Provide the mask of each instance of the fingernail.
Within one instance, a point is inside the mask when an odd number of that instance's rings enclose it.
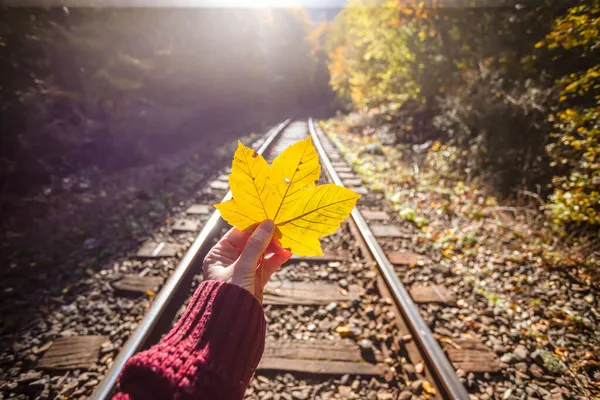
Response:
[[[260,226],[260,230],[266,233],[272,233],[274,229],[274,224],[272,220],[266,220],[262,222]]]

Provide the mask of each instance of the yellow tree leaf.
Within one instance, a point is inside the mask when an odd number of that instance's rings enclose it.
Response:
[[[317,152],[313,145],[310,137],[290,146],[273,161],[269,183],[276,189],[273,197],[270,197],[270,203],[268,208],[276,211],[268,217],[276,221],[281,211],[288,205],[297,201],[303,194],[303,189],[315,187],[320,176],[320,165]]]
[[[317,153],[309,137],[290,146],[274,160],[270,167],[265,159],[239,142],[232,164],[232,172],[229,179],[233,199],[216,205],[223,218],[232,225],[240,229],[245,229],[267,219],[273,220],[276,227],[275,237],[283,247],[288,248],[295,254],[306,256],[322,255],[319,238],[334,232],[351,211],[360,196],[341,186],[330,184],[316,186],[321,172]]]
[[[422,383],[422,387],[425,392],[432,395],[436,395],[437,392],[435,388],[426,380],[425,379]]]
[[[243,199],[244,201],[238,204],[239,209],[246,215],[256,218],[254,222],[267,219],[265,203],[267,198],[267,183],[270,173],[270,167],[264,158],[253,150],[245,146],[239,140],[232,164],[232,172],[229,177],[229,182],[233,199]]]
[[[301,255],[322,255],[319,238],[333,233],[352,210],[359,196],[347,188],[331,184],[326,184],[302,191],[302,196],[284,206],[278,217],[274,221],[282,236],[279,243],[285,248],[291,248],[294,253]]]

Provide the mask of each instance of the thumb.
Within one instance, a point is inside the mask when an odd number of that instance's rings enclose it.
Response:
[[[254,271],[260,258],[267,248],[271,240],[274,229],[274,223],[270,220],[265,220],[255,230],[247,242],[238,260],[237,264],[241,266],[245,269],[247,268],[252,271]]]

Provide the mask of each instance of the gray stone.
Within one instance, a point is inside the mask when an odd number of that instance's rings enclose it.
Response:
[[[33,389],[40,389],[45,387],[47,383],[48,383],[46,379],[42,378],[37,380],[36,380],[29,383],[28,386],[29,387]]]
[[[293,391],[292,394],[292,398],[295,400],[307,400],[309,397],[309,390],[307,389],[299,391]]]
[[[412,375],[416,374],[416,369],[414,365],[410,363],[407,363],[402,366],[402,367],[405,372]]]
[[[522,361],[526,360],[529,354],[529,353],[526,347],[520,344],[515,347],[513,353],[517,358],[518,360]]]
[[[542,368],[540,367],[536,364],[532,364],[529,369],[530,372],[532,376],[538,379],[542,378],[544,375]]]
[[[64,397],[71,395],[77,388],[79,384],[79,382],[75,380],[69,382],[63,386],[61,392],[58,394],[61,396],[66,396]]]
[[[269,391],[265,392],[262,393],[264,393],[261,397],[260,399],[263,400],[270,400],[274,398],[273,392]]]
[[[17,380],[20,383],[25,383],[33,381],[38,380],[42,377],[42,373],[38,371],[29,371],[29,372],[21,374]]]
[[[292,396],[289,394],[284,392],[280,394],[280,398],[286,400],[293,400]]]
[[[345,386],[346,385],[348,384],[350,378],[349,374],[346,374],[342,376],[340,380],[340,384]]]
[[[365,310],[366,315],[370,318],[373,319],[375,318],[375,314],[374,307],[370,306],[368,306]]]
[[[413,393],[417,394],[420,394],[422,390],[422,380],[418,380],[411,382],[410,389]]]
[[[412,398],[412,394],[410,391],[406,391],[406,390],[400,393],[398,397],[398,400],[409,400]]]
[[[515,355],[512,353],[505,353],[500,359],[503,363],[507,363],[508,364],[515,360]]]
[[[515,369],[516,369],[521,372],[526,373],[527,371],[527,364],[524,362],[520,362],[516,364],[515,365]]]

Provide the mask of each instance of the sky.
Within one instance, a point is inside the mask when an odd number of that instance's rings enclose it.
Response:
[[[46,6],[50,5],[57,6],[75,7],[79,6],[110,7],[198,7],[221,8],[246,8],[269,7],[290,7],[299,6],[307,9],[324,8],[341,9],[345,4],[347,0],[2,0],[3,5],[8,6]]]

